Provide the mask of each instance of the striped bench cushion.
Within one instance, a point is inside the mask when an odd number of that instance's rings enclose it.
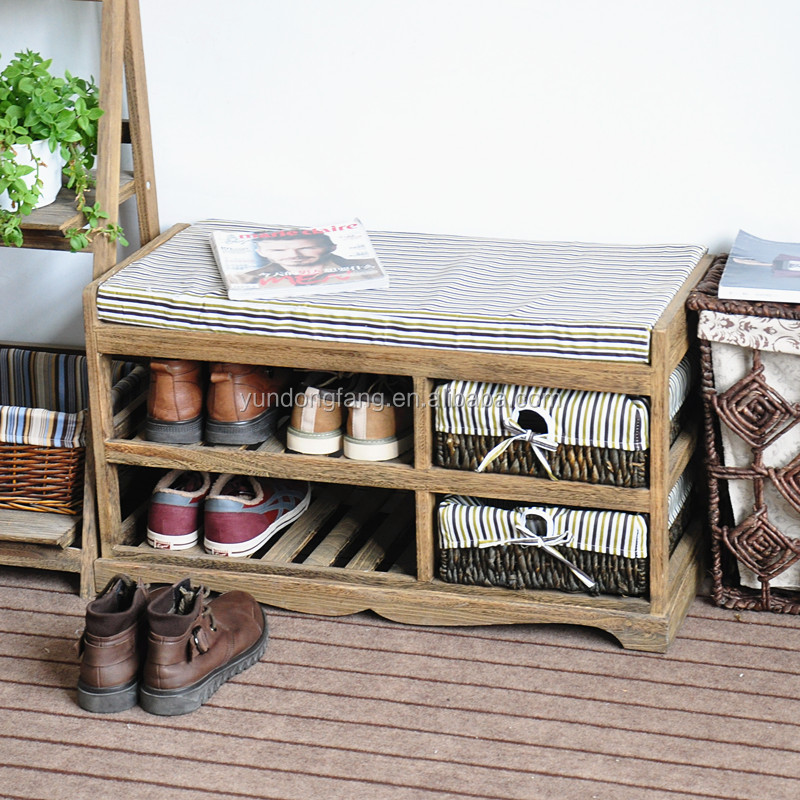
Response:
[[[98,294],[98,315],[103,321],[174,329],[246,333],[342,342],[450,349],[477,352],[645,362],[649,359],[650,331],[705,252],[705,247],[690,245],[613,245],[560,242],[537,242],[370,231],[370,236],[391,280],[389,288],[268,301],[228,301],[209,242],[210,230],[280,230],[281,226],[259,226],[248,223],[208,220],[190,226],[138,261],[133,262],[101,284]]]

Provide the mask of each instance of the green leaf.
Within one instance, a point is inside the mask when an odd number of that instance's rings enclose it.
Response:
[[[76,77],[66,70],[63,78],[51,73],[52,60],[46,60],[37,52],[27,50],[16,53],[0,74],[0,191],[8,191],[15,207],[10,211],[0,210],[0,241],[13,246],[21,244],[20,218],[31,210],[40,197],[41,180],[33,167],[21,167],[16,160],[16,152],[35,140],[46,140],[52,152],[60,152],[66,162],[63,172],[67,185],[75,192],[77,208],[85,206],[85,193],[94,182],[91,172],[97,151],[97,121],[104,113],[99,107],[98,88],[93,78],[87,79]],[[99,235],[127,244],[121,226],[107,222],[109,215],[97,203],[85,209],[86,229],[66,232],[71,248],[78,251],[90,246],[93,238]],[[36,178],[30,188],[24,178],[30,180],[32,173]]]

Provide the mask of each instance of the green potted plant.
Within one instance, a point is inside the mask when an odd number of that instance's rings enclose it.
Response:
[[[67,71],[62,79],[50,73],[51,61],[32,51],[17,53],[0,73],[0,240],[7,246],[22,246],[23,237],[20,227],[23,218],[38,206],[52,201],[55,196],[42,196],[49,189],[45,170],[56,168],[55,193],[60,188],[62,172],[66,179],[66,185],[75,192],[77,209],[82,212],[86,220],[85,227],[69,229],[65,233],[73,251],[84,250],[98,234],[127,245],[120,225],[108,223],[109,214],[96,203],[88,205],[85,193],[94,183],[91,173],[97,151],[97,122],[103,113],[98,104],[98,88],[93,81],[74,77]]]

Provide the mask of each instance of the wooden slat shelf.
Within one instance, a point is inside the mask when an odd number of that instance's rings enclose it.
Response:
[[[0,564],[12,566],[80,573],[86,568],[83,547],[71,546],[65,549],[57,548],[47,545],[40,545],[29,543],[0,541]]]
[[[54,203],[35,210],[22,220],[21,229],[26,232],[58,232],[62,234],[69,228],[80,227],[85,223],[84,216],[75,209],[75,193],[64,186],[59,193]],[[135,189],[133,172],[123,171],[120,176],[119,190],[121,202],[133,196]],[[91,205],[96,199],[96,193],[93,189],[87,192],[87,200]]]
[[[23,232],[24,242],[23,247],[28,249],[69,250],[70,246],[63,233],[72,228],[82,228],[85,224],[85,219],[82,213],[78,212],[75,205],[75,193],[66,188],[62,188],[54,203],[35,210],[23,220],[20,226]],[[135,185],[132,172],[125,171],[120,174],[119,195],[120,203],[135,195]],[[96,192],[92,190],[87,193],[87,202],[92,205],[96,199]]]
[[[200,544],[176,554],[153,549],[144,541],[136,546],[120,546],[116,551],[120,554],[134,552],[138,558],[151,559],[174,558],[178,564],[188,557],[192,563],[205,562],[227,565],[245,570],[267,568],[282,574],[313,574],[322,578],[333,578],[343,569],[371,574],[383,582],[396,583],[402,576],[402,557],[414,539],[413,499],[410,493],[342,487],[333,487],[314,484],[310,508],[287,529],[280,532],[250,559],[239,560],[207,554]],[[146,509],[139,509],[140,521],[133,524],[140,525]],[[412,569],[406,571],[405,578],[411,577]]]
[[[2,524],[0,528],[0,541],[11,542],[21,542],[64,549],[73,544],[80,530],[81,517],[76,515],[9,509],[2,509]]]
[[[243,458],[247,463],[247,471],[252,474],[277,475],[292,479],[304,479],[311,473],[316,481],[378,487],[392,487],[402,484],[405,488],[442,494],[462,493],[501,499],[527,501],[534,495],[542,502],[557,504],[570,503],[577,492],[585,497],[585,504],[592,507],[609,508],[636,513],[648,513],[650,491],[646,488],[631,489],[561,480],[556,482],[541,478],[491,473],[478,474],[435,467],[416,469],[406,461],[398,460],[374,463],[356,462],[343,457],[315,456],[285,452],[283,444],[273,438],[266,449],[249,449],[213,446],[157,444],[139,439],[109,439],[106,444],[106,457],[109,463],[145,466],[164,469],[178,468],[224,473],[240,471]]]

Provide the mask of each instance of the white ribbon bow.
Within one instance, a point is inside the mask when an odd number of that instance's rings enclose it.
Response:
[[[524,512],[525,520],[529,517],[537,517],[546,521],[547,531],[545,535],[541,536],[529,528],[526,524],[516,523],[515,528],[522,536],[507,539],[503,544],[516,544],[540,547],[559,561],[565,564],[575,576],[579,580],[591,591],[596,590],[596,581],[573,564],[555,549],[555,545],[563,545],[568,543],[571,537],[569,533],[556,534],[553,529],[553,520],[539,512]]]
[[[477,472],[481,472],[493,461],[499,456],[515,441],[525,441],[529,442],[535,455],[548,475],[553,480],[557,480],[551,469],[543,451],[554,452],[558,447],[551,432],[548,416],[537,409],[527,409],[537,411],[548,423],[548,430],[544,433],[537,433],[532,430],[524,428],[518,424],[517,418],[520,411],[526,409],[516,409],[513,416],[503,420],[503,428],[511,435],[489,451],[476,469]]]

